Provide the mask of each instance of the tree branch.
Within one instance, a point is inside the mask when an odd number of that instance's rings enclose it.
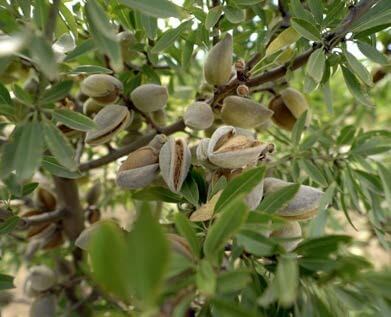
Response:
[[[107,164],[116,160],[121,157],[126,155],[140,147],[144,146],[150,142],[157,133],[156,131],[153,131],[143,136],[142,136],[135,141],[104,156],[98,159],[87,162],[80,165],[79,170],[82,171],[87,171]],[[160,132],[167,135],[173,134],[173,133],[184,130],[185,126],[183,120],[181,119],[169,126],[161,128]]]
[[[54,180],[56,192],[60,209],[64,210],[64,215],[63,219],[64,229],[65,233],[70,240],[73,241],[76,239],[84,228],[84,220],[83,209],[80,201],[77,183],[74,179],[69,179],[58,177],[54,177]]]
[[[25,226],[27,227],[32,225],[39,224],[45,222],[51,222],[56,221],[61,219],[66,215],[66,211],[63,209],[56,209],[56,210],[49,212],[44,213],[28,217],[22,218],[22,222],[23,221]]]
[[[48,18],[44,31],[46,39],[51,42],[52,40],[53,33],[55,29],[56,25],[56,21],[59,9],[59,6],[61,2],[60,0],[53,0],[53,2],[51,6],[49,11]]]

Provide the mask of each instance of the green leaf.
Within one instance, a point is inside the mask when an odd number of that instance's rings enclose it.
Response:
[[[199,203],[199,192],[197,184],[193,178],[190,173],[189,173],[181,189],[181,193],[186,200],[191,204],[196,207],[198,207]]]
[[[77,171],[72,172],[65,168],[60,164],[58,162],[54,157],[50,156],[44,156],[41,164],[43,168],[47,170],[48,172],[52,174],[60,177],[72,179],[76,179],[81,177],[81,173]]]
[[[385,167],[385,166],[380,163],[377,163],[379,175],[381,179],[383,186],[386,199],[388,206],[391,206],[391,173],[390,169]]]
[[[219,210],[221,211],[220,215],[216,221],[209,229],[205,240],[204,247],[204,252],[207,258],[211,259],[215,259],[223,248],[228,239],[233,236],[234,233],[239,230],[242,224],[245,220],[248,212],[247,208],[243,201],[243,195],[236,195],[235,199],[231,200],[229,204],[224,204],[223,208]]]
[[[352,237],[345,235],[330,235],[326,236],[317,238],[307,239],[300,243],[295,250],[295,252],[301,255],[313,257],[325,257],[332,253],[336,252],[340,245],[347,244],[351,243]]]
[[[58,76],[58,70],[56,61],[54,53],[51,47],[47,41],[41,36],[35,36],[31,41],[29,47],[30,52],[33,60],[44,74],[49,80],[56,80]]]
[[[275,192],[265,195],[259,206],[255,209],[258,211],[270,213],[275,213],[286,205],[296,194],[300,188],[300,184],[293,184],[282,188]]]
[[[21,102],[26,105],[30,105],[33,103],[33,99],[31,95],[18,85],[14,85],[13,90],[14,93],[16,98]]]
[[[352,23],[350,30],[356,33],[371,29],[380,26],[384,25],[385,26],[390,25],[391,17],[391,8],[389,0],[381,0],[375,4],[372,8],[366,11],[366,13]]]
[[[230,181],[222,193],[220,197],[215,206],[215,213],[219,212],[228,206],[231,202],[235,200],[238,195],[245,193],[249,193],[255,186],[261,182],[264,177],[265,173],[265,167],[256,167],[258,168],[251,169],[243,173],[239,176]]]
[[[305,9],[300,0],[291,0],[290,3],[290,9],[294,18],[298,18],[302,20],[304,20],[311,24],[315,24],[315,21],[312,15],[309,11]]]
[[[132,230],[128,235],[126,239],[127,248],[130,258],[128,265],[129,271],[129,282],[136,296],[140,299],[148,303],[154,302],[159,292],[159,289],[163,281],[164,275],[168,267],[169,253],[169,246],[165,236],[159,223],[152,215],[147,204],[144,204],[139,213]]]
[[[45,104],[54,102],[62,99],[66,97],[72,88],[73,82],[73,81],[68,80],[70,81],[63,81],[51,87],[49,90],[45,91],[41,99],[40,100],[41,103]]]
[[[11,134],[9,142],[3,145],[2,150],[0,164],[0,178],[3,179],[7,178],[11,173],[11,172],[15,170],[15,157],[18,144],[19,144],[21,135],[23,130],[22,126],[16,126],[12,134]]]
[[[111,74],[114,72],[113,71],[105,67],[100,66],[96,65],[82,65],[75,68],[71,71],[70,70],[70,74]]]
[[[309,237],[316,237],[321,236],[324,234],[324,230],[326,225],[327,217],[327,207],[333,200],[335,192],[337,185],[334,181],[327,189],[320,199],[319,207],[317,216],[310,222],[308,232]]]
[[[14,278],[12,276],[3,274],[0,274],[0,290],[4,290],[16,288],[15,287],[13,282]]]
[[[197,257],[199,257],[200,249],[200,245],[199,240],[196,235],[196,233],[192,226],[192,224],[183,214],[179,213],[178,212],[175,216],[175,226],[180,235],[184,237],[187,241],[188,242],[193,254]]]
[[[201,294],[208,296],[210,296],[214,295],[216,288],[216,276],[212,266],[208,260],[204,259],[200,261],[200,262],[197,269],[196,279],[196,283],[197,287]]]
[[[8,90],[1,82],[0,84],[0,101],[3,101],[8,104],[12,104],[12,101]]]
[[[218,6],[211,8],[208,13],[205,20],[205,28],[208,29],[209,29],[215,26],[219,19],[222,13],[222,8],[221,6]]]
[[[294,28],[290,27],[280,33],[269,45],[266,50],[265,56],[269,56],[273,54],[283,48],[294,43],[299,40],[301,36]]]
[[[134,261],[133,257],[129,257],[125,239],[125,232],[118,227],[114,222],[102,222],[92,233],[88,248],[91,266],[91,273],[93,277],[104,290],[117,296],[124,299],[128,299],[130,295],[130,287],[128,279],[128,268],[129,262]]]
[[[103,54],[107,54],[109,56],[112,67],[117,71],[121,71],[123,67],[122,55],[121,54],[120,45],[116,37],[113,27],[110,23],[109,20],[101,6],[98,3],[98,1],[88,1],[85,6],[86,16],[88,23],[90,31],[94,40],[95,45]]]
[[[333,113],[333,106],[332,93],[330,87],[329,81],[326,82],[320,85],[321,90],[322,90],[324,102],[326,103],[327,107],[329,113]]]
[[[13,215],[9,217],[2,222],[0,224],[0,235],[3,234],[7,234],[11,232],[15,229],[19,222],[20,218],[17,216],[15,215]],[[1,290],[1,286],[0,288]]]
[[[323,50],[323,48],[319,48],[312,53],[308,61],[306,69],[306,72],[314,81],[318,83],[322,80],[324,72],[326,59],[325,54]]]
[[[154,40],[157,34],[158,27],[157,26],[157,19],[154,17],[148,16],[140,13],[140,21],[144,31],[148,38]]]
[[[296,298],[299,284],[299,273],[297,261],[295,255],[286,255],[280,257],[278,263],[276,273],[275,281],[276,285],[277,295],[279,302],[283,307],[288,307],[293,304]]]
[[[377,63],[382,64],[384,65],[388,63],[386,56],[380,52],[374,47],[373,46],[361,41],[358,41],[358,47],[363,54],[368,58],[374,62]]]
[[[373,84],[371,75],[368,71],[353,55],[346,51],[345,54],[344,52],[347,62],[351,69],[365,84],[369,85],[369,86]]]
[[[22,126],[21,134],[17,144],[14,156],[14,160],[13,165],[16,171],[16,178],[20,181],[31,178],[36,170],[39,166],[42,158],[43,150],[43,138],[41,126],[37,121],[32,121],[34,122],[29,122]]]
[[[56,109],[52,114],[54,119],[57,121],[61,122],[67,126],[76,130],[83,131],[89,131],[94,129],[97,127],[94,121],[82,114],[75,111],[70,110],[66,109]]]
[[[322,0],[308,0],[307,2],[310,9],[315,18],[318,23],[321,23],[323,19],[323,5]]]
[[[327,181],[325,177],[319,168],[313,163],[309,160],[304,159],[299,162],[299,164],[304,170],[311,179],[315,181],[322,186],[326,187],[327,185]]]
[[[74,159],[74,150],[69,142],[59,129],[50,122],[47,121],[43,123],[43,129],[46,143],[50,151],[57,161],[65,167],[71,171],[77,171],[77,165]]]
[[[69,52],[64,60],[66,62],[72,61],[80,56],[81,56],[94,49],[95,47],[93,39],[87,39],[75,48],[73,51]]]
[[[182,201],[183,200],[181,195],[176,194],[172,192],[168,189],[163,187],[155,186],[156,187],[151,187],[137,191],[132,194],[132,198],[136,200],[149,201],[161,201],[165,202],[178,203]]]
[[[185,21],[176,28],[167,30],[157,41],[154,47],[152,48],[151,53],[152,53],[156,54],[161,52],[170,47],[180,36],[191,24],[191,21]]]
[[[224,299],[222,298],[214,297],[211,301],[212,306],[213,308],[214,316],[235,317],[263,317],[264,315],[258,311],[257,313],[253,313],[255,312],[249,310],[245,305],[241,305],[236,303],[231,300]]]
[[[320,32],[315,26],[304,20],[296,18],[292,18],[291,21],[292,27],[299,33],[304,37],[309,40],[315,41],[317,42],[321,40],[320,33]]]
[[[239,23],[244,21],[245,18],[243,10],[239,8],[231,6],[225,6],[224,9],[225,16],[228,21],[235,24]]]
[[[342,145],[351,144],[354,140],[354,136],[356,132],[356,127],[353,125],[350,125],[343,127],[336,141],[337,146],[338,145]]]
[[[308,113],[308,111],[305,111],[298,119],[295,123],[293,129],[292,128],[291,138],[293,143],[295,144],[299,144],[301,137],[302,133],[304,129]]]
[[[243,289],[251,282],[251,277],[249,272],[241,271],[226,271],[219,274],[217,281],[217,292],[220,294],[228,294],[241,291]]]
[[[266,237],[260,233],[250,230],[241,230],[239,234],[236,236],[238,244],[242,246],[247,252],[259,257],[269,256],[275,253],[278,248],[278,244],[271,239]]]
[[[352,72],[348,69],[342,66],[341,66],[346,85],[351,93],[356,99],[356,100],[365,105],[369,106],[373,105],[372,104],[368,98],[367,95],[365,95],[359,82]]]
[[[141,1],[137,0],[120,0],[120,2],[132,9],[137,10],[146,15],[161,18],[175,17],[179,18],[182,14],[183,15],[181,7],[178,6],[167,0],[145,0]]]

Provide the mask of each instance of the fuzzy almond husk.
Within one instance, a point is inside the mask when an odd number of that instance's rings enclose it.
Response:
[[[117,134],[121,131],[125,129],[131,122],[133,118],[133,111],[129,112],[125,106],[115,105],[107,105],[99,111],[97,115],[95,116],[94,121],[98,127],[96,129],[88,131],[86,135],[86,143],[94,146],[103,144],[109,141]]]
[[[212,136],[208,145],[208,158],[211,163],[222,168],[231,169],[238,169],[253,164],[257,162],[261,154],[266,149],[267,144],[261,142],[250,136],[250,134],[245,133],[245,135],[240,130],[236,129],[232,126],[222,126],[215,131]]]
[[[232,36],[228,33],[225,38],[212,47],[207,56],[204,65],[204,73],[205,79],[209,84],[214,85],[222,85],[228,82],[230,78],[232,70],[232,66],[233,44]]]
[[[302,237],[302,230],[300,225],[299,222],[295,221],[290,221],[285,224],[279,229],[272,232],[270,236],[275,238],[282,239],[281,243],[287,252],[289,252],[295,249],[300,242]]]
[[[277,214],[289,220],[306,220],[311,218],[315,216],[319,207],[320,200],[324,192],[316,188],[305,185],[301,185],[299,190],[293,198],[293,199],[288,202],[287,205],[280,209]],[[264,181],[264,196],[268,196],[267,195],[285,187],[293,184],[276,178],[268,177]]]
[[[230,96],[225,98],[221,112],[221,117],[223,121],[227,124],[232,125],[238,127],[250,129],[255,128],[261,125],[266,123],[273,116],[273,111],[269,109],[263,105],[252,100],[247,98],[236,96]]]
[[[173,137],[169,137],[167,142],[161,149],[159,156],[159,164],[162,176],[165,182],[170,190],[176,193],[180,192],[182,185],[186,178],[190,168],[191,162],[191,153],[186,143],[183,139],[179,139],[175,140]]]
[[[97,102],[103,104],[109,104],[115,102],[118,98],[119,94],[123,92],[123,85],[121,81],[114,77],[106,74],[96,74],[88,76],[81,84],[80,87],[82,93],[92,98]]]
[[[158,175],[159,163],[159,153],[167,138],[165,135],[157,135],[148,145],[138,149],[128,155],[127,159],[123,162],[118,171],[117,176],[117,183],[120,187],[132,189],[140,188],[148,186],[156,177]]]
[[[203,130],[207,129],[213,125],[214,119],[214,114],[209,104],[205,102],[195,102],[188,106],[183,117],[186,126],[196,130]]]
[[[152,112],[163,109],[167,103],[168,99],[168,92],[166,88],[162,86],[154,84],[144,84],[134,89],[130,95],[130,97],[136,108],[143,112],[149,113]]]

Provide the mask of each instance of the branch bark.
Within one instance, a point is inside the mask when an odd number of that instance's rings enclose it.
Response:
[[[84,228],[84,220],[83,209],[80,201],[77,183],[74,179],[67,179],[59,177],[54,177],[54,181],[59,205],[59,209],[64,210],[64,215],[63,219],[64,229],[65,233],[70,240],[73,241],[76,239]]]
[[[53,0],[53,2],[51,6],[49,11],[47,23],[44,30],[46,39],[51,42],[56,25],[56,21],[58,13],[61,0]]]
[[[66,212],[64,209],[56,209],[56,210],[32,216],[25,218],[21,219],[23,220],[26,226],[29,226],[49,221],[56,221],[61,219],[65,216]]]

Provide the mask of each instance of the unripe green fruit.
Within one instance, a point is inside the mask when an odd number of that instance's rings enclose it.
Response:
[[[88,116],[91,117],[97,113],[105,106],[97,102],[92,98],[89,98],[84,102],[83,107],[83,113]]]
[[[130,97],[136,108],[143,112],[153,112],[162,109],[166,104],[168,100],[168,93],[166,88],[162,86],[154,84],[145,84],[138,87],[132,91]]]
[[[223,121],[227,124],[243,128],[254,128],[259,126],[263,124],[269,120],[272,116],[273,112],[261,104],[254,101],[250,99],[237,96],[229,96],[224,99],[223,107],[221,111],[221,117]]]
[[[300,225],[299,222],[295,221],[292,221],[288,222],[279,229],[274,231],[271,233],[271,237],[275,237],[276,238],[281,239],[281,243],[285,249],[285,250],[289,252],[296,248],[300,241],[302,236],[302,230]]]
[[[222,85],[228,82],[230,78],[232,70],[232,66],[233,44],[232,36],[229,34],[227,34],[224,39],[215,45],[209,52],[204,65],[204,75],[206,80],[209,84],[216,85]]]
[[[121,51],[122,56],[124,61],[133,59],[138,56],[137,55],[137,51],[132,49],[132,46],[136,43],[137,43],[135,36],[131,32],[127,31],[124,31],[117,34],[117,38],[120,43]]]
[[[151,113],[151,117],[154,123],[158,125],[159,126],[165,126],[166,124],[166,114],[164,110],[158,110]]]

